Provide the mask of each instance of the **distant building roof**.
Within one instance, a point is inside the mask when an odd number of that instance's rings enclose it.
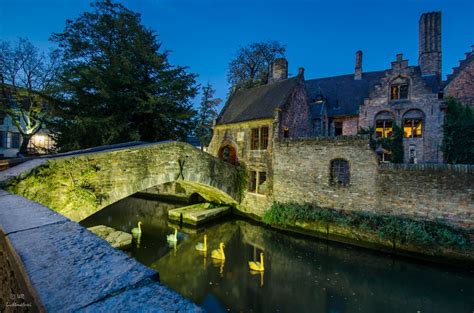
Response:
[[[459,61],[459,65],[458,66],[453,68],[453,72],[452,73],[447,75],[446,85],[447,85],[455,78],[459,75],[470,62],[474,61],[474,45],[473,47],[473,51],[469,52],[465,54],[465,59]]]
[[[362,79],[358,80],[354,80],[354,74],[307,80],[305,81],[308,97],[308,101],[313,117],[321,115],[321,106],[314,103],[314,100],[321,94],[326,100],[327,116],[357,115],[359,110],[359,105],[363,104],[364,99],[366,98],[373,87],[380,82],[381,78],[385,75],[385,71],[378,71],[374,72],[367,72],[362,74]]]
[[[217,120],[217,124],[223,124],[232,123],[265,118],[273,118],[275,109],[277,108],[286,102],[291,93],[301,80],[300,76],[288,79],[248,89],[238,90],[230,97]]]

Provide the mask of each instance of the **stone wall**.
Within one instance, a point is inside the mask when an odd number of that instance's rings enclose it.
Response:
[[[273,188],[273,200],[279,202],[289,202],[310,203],[316,206],[347,210],[367,211],[380,214],[400,215],[430,220],[443,219],[454,224],[466,227],[474,227],[474,166],[426,165],[412,165],[378,164],[376,154],[368,147],[368,140],[360,138],[337,137],[332,139],[324,138],[318,139],[278,140],[274,143],[273,164],[274,173]],[[330,183],[330,162],[337,157],[349,161],[350,175],[350,184],[346,186],[336,186]]]
[[[430,88],[422,77],[417,67],[408,66],[408,60],[403,60],[402,55],[398,55],[396,61],[392,62],[392,69],[386,71],[385,77],[381,81],[371,92],[360,108],[359,121],[359,127],[366,129],[375,126],[375,119],[378,113],[385,112],[390,112],[395,123],[403,128],[405,114],[413,110],[421,111],[423,116],[422,134],[422,138],[404,138],[404,148],[405,162],[409,163],[409,150],[411,145],[416,152],[416,158],[418,163],[441,163],[443,159],[440,147],[442,140],[442,125],[444,121],[443,100],[438,99],[438,94]],[[390,87],[392,82],[399,79],[404,80],[409,86],[408,99],[390,100]]]
[[[331,138],[323,138],[292,140],[280,140],[275,142],[275,148],[273,156],[274,175],[273,192],[273,200],[279,202],[288,202],[311,203],[323,207],[350,210],[360,210],[373,211],[376,203],[376,197],[375,178],[377,174],[377,158],[374,152],[369,148],[367,140],[342,137],[335,137]],[[349,161],[350,171],[350,186],[346,187],[333,186],[330,182],[330,160],[341,158]]]
[[[149,144],[112,150],[48,159],[46,163],[38,167],[35,160],[21,164],[29,170],[13,179],[2,182],[2,176],[10,178],[9,171],[15,171],[15,167],[5,171],[0,176],[0,181],[12,192],[41,203],[51,208],[73,220],[80,221],[112,203],[138,192],[160,184],[176,181],[190,186],[196,190],[208,200],[212,202],[234,204],[239,194],[239,174],[235,167],[199,150],[188,144],[177,142],[163,142],[165,143]],[[29,162],[33,165],[28,169]]]

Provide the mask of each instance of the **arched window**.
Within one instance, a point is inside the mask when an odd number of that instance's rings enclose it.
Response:
[[[220,159],[233,165],[235,165],[237,162],[237,156],[235,148],[234,148],[230,145],[225,145],[219,149],[218,155],[219,159]]]
[[[376,137],[380,137],[384,138],[392,136],[393,130],[394,117],[392,113],[387,111],[383,111],[378,113],[377,113],[374,120]]]
[[[334,159],[333,161],[332,159],[330,166],[331,166],[330,171],[330,183],[334,185],[341,186],[345,186],[349,185],[350,181],[350,170],[348,161],[343,159]]]
[[[414,109],[406,112],[403,116],[404,138],[421,138],[423,135],[423,131],[424,113],[420,110]]]
[[[402,77],[398,77],[391,82],[390,89],[390,100],[399,100],[408,99],[409,93],[409,80],[406,78]]]

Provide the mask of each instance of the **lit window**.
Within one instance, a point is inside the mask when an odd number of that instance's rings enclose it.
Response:
[[[390,88],[390,98],[391,100],[395,100],[408,99],[409,89],[409,83],[408,79],[401,77],[399,77],[392,81]]]
[[[403,115],[404,138],[421,138],[423,135],[423,127],[424,115],[422,111],[418,110],[410,110]]]
[[[393,133],[393,124],[394,118],[392,113],[385,111],[383,112],[379,112],[375,117],[375,131],[376,137],[381,138],[391,137]]]
[[[347,161],[343,159],[336,159],[331,161],[330,183],[334,185],[341,186],[345,186],[349,185],[350,181],[350,174],[349,165],[348,161]]]
[[[421,138],[422,136],[422,120],[420,119],[405,119],[404,122],[404,137],[407,138]]]
[[[393,132],[393,121],[391,120],[377,120],[376,123],[376,137],[383,137],[381,138],[391,137]]]

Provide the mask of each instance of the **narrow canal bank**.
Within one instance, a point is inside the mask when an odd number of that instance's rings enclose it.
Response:
[[[389,255],[352,246],[292,235],[266,227],[246,219],[232,218],[198,228],[178,228],[178,241],[176,245],[167,243],[167,235],[173,234],[175,225],[167,222],[167,210],[183,205],[152,201],[131,197],[113,204],[82,222],[85,226],[104,224],[127,232],[142,220],[142,234],[139,246],[135,245],[126,252],[147,266],[159,271],[161,282],[208,310],[254,311],[263,312],[307,312],[335,310],[341,312],[399,312],[401,308],[408,312],[470,312],[474,306],[474,273],[467,271]],[[248,261],[257,259],[260,252],[265,254],[265,272],[254,275],[248,270]],[[226,257],[225,262],[215,261],[210,257],[210,251],[217,248],[220,242],[224,242]],[[195,246],[202,241],[205,234],[208,238],[208,256],[195,250]]]
[[[232,213],[237,216],[243,217],[284,232],[289,232],[351,245],[381,252],[414,259],[474,270],[474,230],[469,231],[439,222],[416,220],[407,217],[383,216],[361,212],[346,212],[339,210],[326,209],[294,204],[274,204],[263,216],[232,208]],[[186,208],[186,204],[193,203],[184,195],[179,195],[151,193],[140,193],[136,196],[146,199],[176,203],[181,203],[180,207]],[[298,216],[306,216],[306,218],[298,218]]]
[[[372,230],[365,230],[345,224],[322,222],[312,222],[297,220],[287,223],[270,223],[260,216],[237,210],[234,210],[233,213],[243,218],[247,218],[266,226],[287,233],[293,233],[335,242],[352,245],[358,247],[377,251],[383,253],[439,264],[464,268],[468,270],[474,270],[474,249],[472,241],[467,241],[464,247],[458,249],[433,245],[432,246],[411,244],[398,239],[384,238]]]

